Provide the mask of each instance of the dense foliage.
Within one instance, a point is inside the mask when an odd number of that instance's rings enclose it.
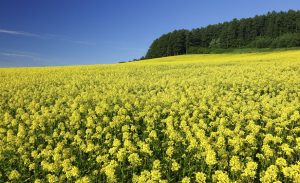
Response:
[[[197,55],[171,57],[146,61],[112,65],[59,67],[0,69],[0,182],[75,182],[79,183],[94,182],[185,182],[266,182],[299,182],[300,178],[300,76],[300,50],[286,52],[251,54]]]
[[[218,52],[218,51],[230,48],[240,48],[244,47],[251,48],[277,48],[296,47],[300,46],[300,11],[295,11],[291,10],[287,12],[271,12],[265,15],[260,16],[256,16],[252,18],[244,18],[239,20],[235,19],[231,21],[196,29],[190,31],[186,30],[177,30],[163,35],[152,43],[146,55],[146,58],[154,58],[168,56],[179,55],[187,53],[201,53]]]

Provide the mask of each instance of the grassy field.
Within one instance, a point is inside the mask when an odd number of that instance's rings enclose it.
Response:
[[[300,50],[239,54],[220,54],[176,56],[121,64],[55,67],[25,68],[0,68],[0,182],[166,182],[276,182],[299,182],[300,176]]]

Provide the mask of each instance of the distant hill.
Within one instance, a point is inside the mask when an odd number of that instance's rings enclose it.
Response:
[[[290,10],[287,12],[269,12],[264,15],[256,16],[252,18],[234,19],[232,21],[211,25],[205,27],[189,30],[181,29],[183,30],[177,30],[165,34],[153,41],[145,56],[145,59],[186,54],[197,53],[202,53],[223,52],[235,48],[277,48],[300,47],[300,11]]]

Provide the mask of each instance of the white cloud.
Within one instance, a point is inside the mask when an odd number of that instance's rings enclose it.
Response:
[[[9,52],[11,51],[7,52],[6,51],[4,52],[0,52],[0,55],[11,57],[24,57],[29,58],[36,59],[39,58],[35,55],[37,54],[31,54],[27,52]]]
[[[20,31],[10,30],[4,29],[0,29],[0,34],[7,34],[21,36],[34,37],[42,39],[50,40],[54,40],[68,42],[77,44],[86,45],[95,45],[95,43],[88,42],[86,41],[74,40],[70,39],[65,36],[63,36],[52,34],[46,34],[44,35],[32,33]]]
[[[15,35],[25,36],[36,37],[41,37],[40,35],[26,32],[20,31],[8,30],[4,29],[0,29],[0,33]]]

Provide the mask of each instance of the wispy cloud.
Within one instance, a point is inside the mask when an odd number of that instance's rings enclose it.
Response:
[[[10,51],[6,50],[4,51],[0,51],[0,67],[23,66],[41,66],[45,64],[47,60],[42,58],[36,53],[21,51]]]
[[[77,40],[73,40],[65,36],[52,34],[37,34],[28,32],[12,30],[2,29],[0,29],[0,34],[6,34],[19,36],[34,37],[47,40],[54,40],[61,41],[78,44],[85,45],[95,45],[95,43],[85,41]]]
[[[13,35],[27,36],[32,37],[41,37],[40,35],[27,32],[19,31],[12,30],[0,29],[0,33],[8,34]]]
[[[23,57],[35,59],[39,59],[38,58],[37,54],[30,53],[28,52],[12,51],[2,51],[1,53],[0,51],[0,55],[11,57]]]

